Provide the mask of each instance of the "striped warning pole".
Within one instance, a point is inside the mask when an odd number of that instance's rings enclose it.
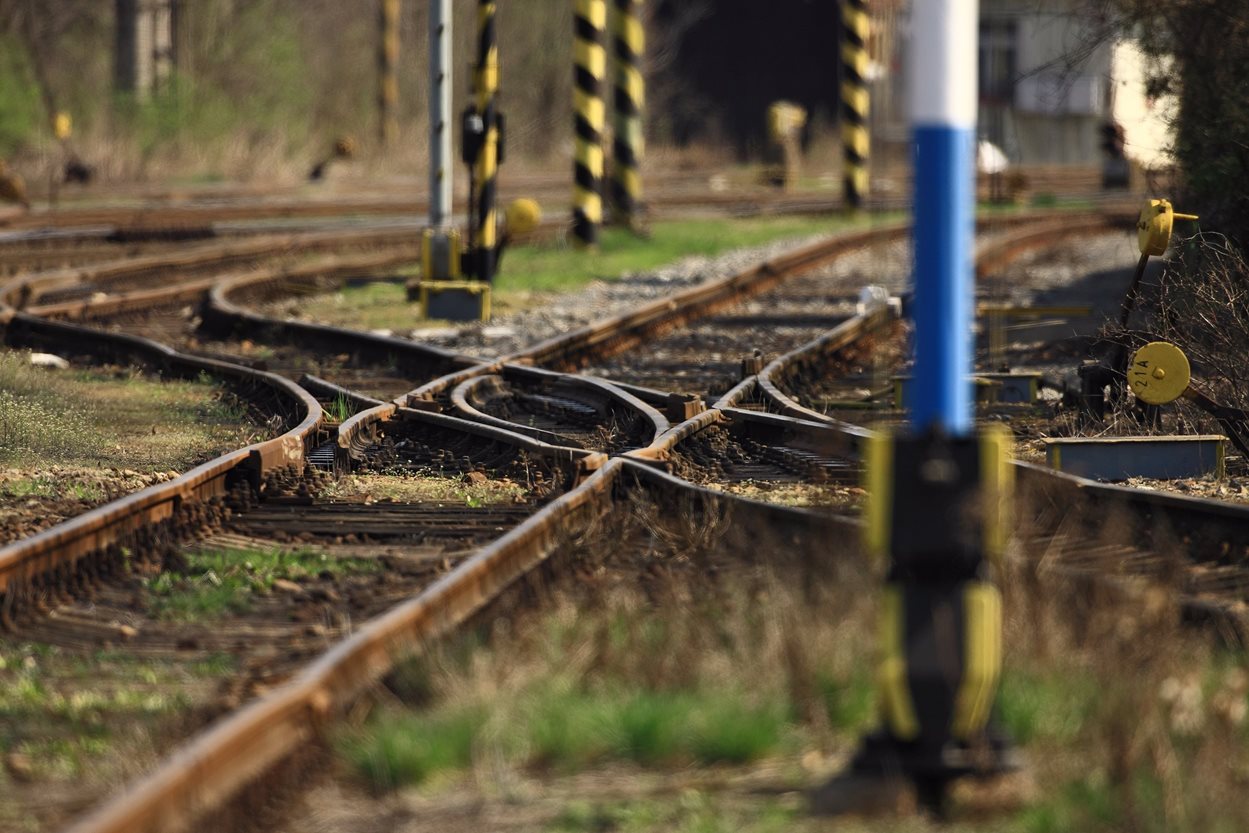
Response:
[[[384,146],[392,146],[398,139],[398,104],[399,98],[398,65],[400,42],[400,0],[380,0],[379,15],[378,71],[379,75],[378,101],[379,111],[379,141]]]
[[[865,79],[868,67],[868,56],[866,48],[869,26],[866,0],[841,0],[843,25],[841,98],[842,102],[841,118],[844,159],[844,201],[848,208],[861,209],[868,186],[868,161],[870,150],[870,141],[867,123],[870,99]]]
[[[616,62],[614,81],[614,129],[612,183],[611,192],[613,204],[625,224],[636,229],[642,194],[640,163],[644,150],[642,114],[644,105],[645,85],[641,64],[644,48],[644,29],[641,16],[643,0],[615,0],[614,32],[613,45]]]
[[[602,141],[605,113],[602,90],[606,69],[606,52],[604,46],[606,19],[606,0],[575,0],[574,26],[575,30],[574,58],[575,62],[574,88],[575,144],[573,231],[576,244],[587,247],[597,245],[602,215],[602,183],[604,164]]]
[[[474,247],[477,260],[477,275],[480,280],[490,281],[494,278],[497,253],[497,217],[496,210],[499,134],[496,101],[498,86],[498,50],[495,19],[496,11],[496,0],[480,0],[478,8],[478,53],[475,74],[476,107],[483,124],[484,138],[476,160],[475,181],[477,192],[475,202],[477,213],[475,228],[477,237]]]

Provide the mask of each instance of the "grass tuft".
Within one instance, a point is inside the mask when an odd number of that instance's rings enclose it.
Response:
[[[152,596],[151,611],[154,616],[175,621],[193,621],[249,611],[258,596],[267,595],[276,579],[298,580],[328,569],[341,573],[354,574],[373,572],[381,568],[377,562],[365,559],[332,559],[324,553],[312,551],[252,550],[210,550],[190,554],[187,568],[182,575],[167,571],[147,580],[147,587]]]
[[[344,745],[344,752],[356,769],[375,791],[382,792],[404,786],[422,784],[437,773],[467,767],[472,761],[473,750],[484,716],[477,709],[463,709],[440,715],[432,719],[414,720],[394,715],[384,716],[373,724],[373,731]]]
[[[1003,727],[1017,742],[1026,744],[1039,739],[1064,744],[1074,742],[1084,729],[1086,722],[1096,712],[1098,691],[1095,681],[1085,673],[1070,668],[1056,674],[1008,667],[1002,680],[998,697],[998,712]]]

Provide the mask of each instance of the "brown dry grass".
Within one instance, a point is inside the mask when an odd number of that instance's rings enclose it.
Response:
[[[826,692],[872,673],[876,576],[855,555],[830,542],[820,546],[815,564],[779,544],[733,548],[740,536],[730,520],[684,517],[675,527],[645,508],[624,528],[605,529],[579,546],[569,566],[578,580],[552,587],[544,612],[493,623],[487,648],[474,640],[421,664],[423,711],[435,722],[468,703],[487,721],[484,736],[472,735],[468,769],[441,775],[423,788],[365,801],[351,776],[335,786],[344,806],[316,802],[299,829],[372,830],[384,818],[390,829],[605,830],[824,830],[804,814],[800,794],[845,761],[865,723],[838,720]],[[1000,720],[1018,737],[1028,762],[1027,777],[995,790],[961,788],[955,791],[951,819],[942,826],[920,817],[852,821],[837,829],[1058,831],[1239,830],[1249,824],[1243,785],[1249,774],[1245,656],[1180,623],[1175,599],[1162,584],[1094,582],[1062,570],[1046,552],[1020,549],[1005,567],[1007,673],[999,700]],[[616,684],[675,697],[746,689],[759,701],[780,704],[789,716],[783,740],[759,762],[726,767],[623,766],[591,759],[553,772],[518,758],[506,740],[534,714],[522,706],[553,679],[588,694]],[[1126,524],[1107,522],[1088,544],[1115,539]],[[1108,559],[1099,570],[1122,574],[1122,566]]]

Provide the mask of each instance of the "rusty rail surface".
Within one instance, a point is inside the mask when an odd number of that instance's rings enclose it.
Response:
[[[1134,219],[1130,214],[1121,212],[1102,212],[1094,214],[1083,214],[1070,217],[1057,217],[1043,220],[1010,234],[999,240],[993,240],[977,248],[975,255],[975,267],[977,280],[997,273],[1027,253],[1086,237],[1101,235],[1114,230],[1129,230],[1134,228]]]
[[[112,359],[137,360],[166,374],[195,377],[202,373],[230,382],[262,385],[278,395],[293,412],[292,427],[279,436],[221,456],[165,483],[157,484],[66,521],[34,535],[0,548],[0,604],[7,613],[17,598],[52,577],[73,569],[81,560],[96,555],[138,529],[171,518],[188,499],[204,500],[225,493],[233,479],[241,477],[257,484],[268,471],[302,462],[308,442],[322,422],[322,408],[311,395],[283,377],[218,361],[185,355],[158,343],[138,337],[97,331],[69,324],[47,321],[22,313],[14,313],[3,335],[6,345],[22,347],[73,344],[75,350]]]
[[[246,274],[223,279],[214,284],[207,296],[203,309],[204,328],[214,332],[231,334],[246,333],[250,339],[287,343],[315,348],[332,348],[337,352],[350,352],[384,359],[394,356],[401,370],[411,370],[422,378],[478,365],[480,360],[442,348],[407,339],[364,332],[328,325],[274,318],[254,312],[242,306],[242,298],[270,293],[278,287],[305,284],[324,278],[340,281],[377,271],[379,261],[367,259],[335,265],[330,271],[312,265],[298,269]]]
[[[305,220],[349,216],[424,216],[429,207],[425,199],[339,195],[332,199],[186,204],[142,205],[62,208],[56,211],[0,211],[0,228],[13,230],[68,229],[83,227],[107,227],[152,233],[183,228],[204,229],[221,223],[269,220]],[[840,201],[821,194],[795,196],[762,189],[746,192],[717,192],[704,188],[658,188],[648,201],[654,208],[716,208],[743,215],[769,213],[830,213],[841,209]],[[501,199],[534,195],[520,193],[522,186],[513,183]],[[552,179],[549,188],[537,187],[552,197],[566,186]],[[880,204],[877,208],[901,209],[905,204],[898,201],[891,205]]]
[[[559,437],[547,431],[511,422],[485,414],[474,403],[483,387],[497,387],[510,382],[535,385],[592,405],[604,411],[614,407],[632,414],[652,427],[648,444],[652,443],[670,428],[669,420],[654,407],[605,380],[567,374],[519,365],[503,365],[497,375],[474,376],[459,384],[451,393],[451,405],[466,418],[507,428],[558,445]]]
[[[648,449],[608,460],[585,455],[585,469],[597,469],[582,483],[482,550],[420,595],[372,621],[296,677],[194,739],[138,785],[74,825],[71,833],[140,833],[183,830],[208,811],[222,806],[242,787],[293,754],[403,656],[420,652],[430,641],[449,632],[555,551],[561,542],[613,508],[619,495],[640,488],[667,501],[677,494],[742,518],[759,518],[765,528],[848,532],[859,525],[856,520],[758,502],[688,483],[648,465],[681,440],[710,425],[729,420],[746,420],[764,430],[801,434],[805,442],[845,443],[835,427],[734,408],[759,380],[749,380],[711,409],[664,430]],[[511,360],[572,365],[598,350],[618,351],[637,345],[647,335],[717,309],[773,285],[795,271],[813,267],[857,246],[906,233],[904,225],[855,234],[715,284],[683,293],[676,299],[655,304],[507,357]],[[465,421],[426,410],[405,409],[402,399],[362,409],[338,428],[338,447],[345,457],[394,419],[427,420],[439,425],[463,425]],[[432,391],[447,393],[473,378],[502,370],[502,362],[480,362],[405,397],[410,405],[434,406]],[[554,448],[498,426],[466,423],[514,443],[521,441]],[[879,324],[869,316],[861,316],[838,336],[848,339]]]
[[[0,306],[22,309],[38,301],[39,297],[52,291],[72,289],[83,284],[107,284],[151,274],[161,274],[170,271],[225,267],[231,264],[286,255],[301,255],[309,252],[350,247],[405,245],[415,258],[417,242],[409,229],[347,230],[266,236],[237,240],[218,240],[183,247],[177,251],[164,252],[132,258],[124,258],[86,266],[66,268],[17,276],[0,285]]]
[[[417,654],[431,641],[450,632],[517,580],[549,557],[570,530],[577,530],[611,508],[612,488],[624,463],[610,460],[577,489],[559,497],[517,527],[484,548],[419,595],[371,621],[286,684],[230,716],[176,752],[165,765],[129,791],[71,827],[69,833],[152,833],[187,829],[197,816],[215,808],[244,785],[294,754],[394,664],[398,657]]]
[[[413,600],[376,619],[289,684],[260,699],[191,742],[136,788],[75,825],[74,833],[168,831],[185,829],[197,816],[227,801],[238,789],[290,755],[377,677],[390,668],[398,655],[419,651],[425,643],[452,628],[549,555],[559,540],[589,520],[610,510],[620,473],[633,463],[580,451],[583,470],[597,469],[579,486],[559,498]],[[569,457],[580,450],[556,448],[497,425],[467,422],[429,410],[406,409],[398,399],[359,411],[338,426],[335,467],[341,471],[394,420],[409,419],[440,425],[473,426],[473,431]],[[786,515],[796,529],[828,522],[815,513],[786,509],[717,493],[659,473],[632,469],[632,482],[649,484],[652,489],[692,489],[709,506],[724,507],[727,502],[770,517]],[[444,390],[501,367],[499,363],[482,363],[440,380]],[[822,250],[795,263],[820,263],[835,255]],[[706,292],[698,292],[685,302],[711,309]],[[756,282],[774,278],[764,270],[755,270],[751,276]],[[741,292],[726,280],[727,297],[737,297]],[[901,228],[886,230],[889,235],[902,234]]]

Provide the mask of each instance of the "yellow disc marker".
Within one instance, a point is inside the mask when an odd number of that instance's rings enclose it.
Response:
[[[508,233],[513,236],[532,233],[537,227],[541,220],[541,209],[536,201],[526,198],[519,198],[512,201],[505,210],[505,221]]]
[[[1180,397],[1188,387],[1191,379],[1190,363],[1183,351],[1171,343],[1158,341],[1146,344],[1134,354],[1127,372],[1129,385],[1137,398],[1149,404],[1158,405],[1169,403]]]
[[[56,113],[53,122],[53,130],[55,137],[59,140],[63,141],[69,138],[72,132],[72,122],[69,114],[63,111]]]
[[[1174,218],[1194,220],[1199,218],[1195,215],[1175,213],[1171,203],[1165,199],[1152,199],[1146,201],[1138,220],[1138,245],[1142,255],[1157,256],[1164,255],[1171,240]]]

